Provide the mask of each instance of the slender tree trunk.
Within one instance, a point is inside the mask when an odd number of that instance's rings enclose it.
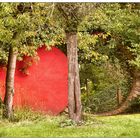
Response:
[[[140,71],[139,73],[135,73],[135,78],[134,76],[132,86],[130,92],[130,93],[126,99],[120,106],[118,109],[112,111],[99,114],[99,115],[103,116],[107,116],[116,115],[121,113],[125,111],[130,105],[132,101],[133,100],[139,96],[140,96]]]
[[[2,104],[3,104],[1,97],[0,98],[0,108],[2,108]]]
[[[80,86],[79,69],[78,63],[77,46],[77,33],[75,32],[71,32],[73,33],[66,33],[67,41],[67,48],[68,64],[68,105],[69,117],[76,122],[79,122],[81,119],[82,106],[81,103],[81,95],[80,97],[81,93]]]
[[[89,88],[88,83],[88,79],[86,77],[85,84],[86,86],[87,98],[89,94]]]
[[[86,77],[85,83],[86,87],[87,99],[88,105],[89,103],[89,88],[88,83],[88,79]]]
[[[10,48],[9,53],[8,59],[8,63],[6,77],[6,89],[4,101],[4,107],[3,116],[4,118],[8,118],[8,119],[12,117],[13,115],[13,110],[12,108],[13,104],[14,88],[14,78],[16,65],[17,53],[12,50],[14,49]]]
[[[122,90],[118,87],[117,86],[117,91],[116,95],[118,106],[119,107],[122,102],[123,98],[121,91]]]

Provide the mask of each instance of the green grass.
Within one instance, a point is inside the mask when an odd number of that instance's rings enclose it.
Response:
[[[51,116],[41,115],[40,113],[36,113],[25,111],[19,111],[19,113],[16,113],[16,118],[18,119],[13,122],[8,122],[10,121],[0,119],[0,137],[140,137],[140,114],[126,115],[122,115],[106,117],[100,117],[89,115],[91,116],[87,116],[83,119],[85,120],[83,124],[79,126],[77,126],[70,121],[67,116],[62,115],[53,117]]]

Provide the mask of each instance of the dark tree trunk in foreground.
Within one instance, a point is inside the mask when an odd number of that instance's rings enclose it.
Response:
[[[80,86],[79,69],[78,63],[77,46],[77,33],[75,32],[71,32],[73,33],[66,33],[67,41],[67,48],[68,64],[68,103],[69,117],[76,122],[79,122],[81,119],[82,106],[81,103],[81,98],[80,94],[81,94]]]
[[[9,53],[8,59],[8,63],[6,77],[6,89],[4,101],[4,107],[3,116],[4,118],[8,118],[8,119],[12,117],[13,115],[13,107],[12,109],[13,104],[14,88],[14,78],[16,65],[17,53],[12,50],[14,49],[10,48]]]
[[[125,101],[122,103],[118,109],[112,111],[99,114],[99,115],[106,116],[116,115],[121,113],[125,111],[130,105],[132,101],[133,100],[139,96],[140,96],[140,72],[136,72],[134,75],[132,86],[129,94]]]

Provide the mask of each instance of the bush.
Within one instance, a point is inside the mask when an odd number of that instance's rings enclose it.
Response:
[[[117,90],[118,88],[121,89],[121,96],[123,97],[122,101],[125,100],[129,92],[130,82],[131,84],[130,78],[127,74],[126,72],[125,74],[119,65],[120,64],[116,64],[116,66],[108,62],[105,63],[101,65],[98,65],[88,64],[88,66],[86,65],[83,66],[80,72],[81,72],[81,76],[82,94],[82,99],[83,107],[85,112],[96,113],[98,113],[110,111],[115,109],[118,105],[117,94]],[[85,78],[88,79],[86,85],[85,82]],[[85,69],[86,69],[85,72],[84,69]],[[83,67],[85,66],[86,68]],[[88,72],[87,69],[88,67]],[[88,86],[88,90],[87,88]]]

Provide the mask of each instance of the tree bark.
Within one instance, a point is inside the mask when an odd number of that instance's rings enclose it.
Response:
[[[16,65],[17,53],[13,51],[13,50],[12,46],[9,51],[8,62],[7,68],[6,79],[6,90],[4,100],[4,104],[3,117],[6,118],[10,119],[13,115],[13,107],[12,109],[13,104],[14,88],[14,78]]]
[[[73,121],[78,122],[81,120],[82,105],[81,104],[81,93],[80,86],[79,69],[78,61],[77,48],[77,34],[76,32],[72,32],[70,33],[66,33],[67,43],[67,48],[68,64],[68,106],[69,116]]]
[[[126,99],[120,106],[118,109],[112,111],[99,114],[97,115],[106,116],[110,116],[119,114],[125,111],[130,105],[132,101],[133,100],[139,96],[140,96],[140,72],[136,73],[135,72],[134,76],[131,89],[130,92],[130,93]]]

